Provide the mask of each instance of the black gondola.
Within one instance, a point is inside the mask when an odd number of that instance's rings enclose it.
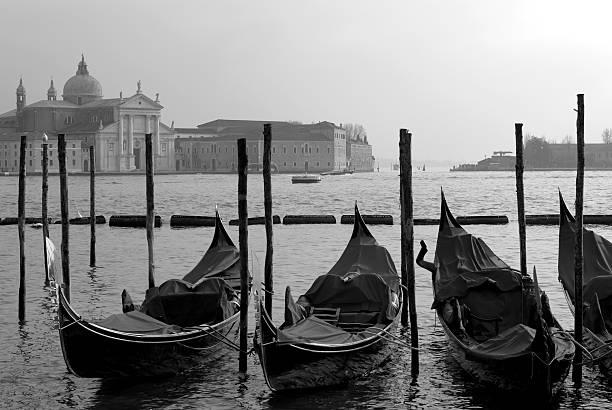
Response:
[[[612,336],[609,331],[612,327],[612,243],[589,229],[583,228],[583,342],[594,360],[608,376],[612,376]],[[575,257],[576,230],[575,219],[569,211],[560,193],[559,248],[558,263],[559,279],[562,284],[568,304],[573,316],[575,314],[574,291]]]
[[[99,321],[86,320],[76,313],[67,300],[61,286],[57,285],[59,304],[58,312],[60,341],[65,362],[70,372],[81,377],[155,376],[176,374],[199,365],[217,357],[221,349],[235,348],[238,335],[240,274],[239,253],[223,226],[217,212],[214,236],[211,245],[198,264],[181,279],[171,279],[156,287],[147,290],[145,300],[140,309],[129,311],[124,301],[124,313],[114,315]]]
[[[482,239],[472,236],[459,225],[449,210],[442,194],[440,222],[434,263],[422,261],[427,249],[421,240],[421,250],[417,258],[417,263],[431,272],[434,295],[433,306],[449,341],[450,352],[463,369],[483,385],[509,391],[532,392],[544,397],[554,394],[562,385],[568,373],[575,351],[574,345],[551,313],[546,295],[541,295],[541,308],[538,304],[539,290],[530,277],[512,269],[496,255],[491,250]]]
[[[390,345],[396,341],[394,333],[401,310],[401,292],[398,275],[391,257],[386,249],[379,245],[366,226],[355,205],[355,219],[353,232],[349,242],[340,258],[327,274],[318,277],[307,292],[295,303],[287,286],[285,296],[285,322],[278,328],[274,325],[265,309],[262,296],[259,305],[255,344],[267,385],[274,391],[311,388],[341,384],[366,374],[380,365],[391,353]]]

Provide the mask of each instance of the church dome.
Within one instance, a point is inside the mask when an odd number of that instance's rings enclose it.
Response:
[[[71,77],[65,84],[63,90],[63,99],[78,104],[83,104],[102,97],[103,96],[101,84],[94,77],[90,76],[83,55],[82,60],[79,62],[78,69],[75,76]]]

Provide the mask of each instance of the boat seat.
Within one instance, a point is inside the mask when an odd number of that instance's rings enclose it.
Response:
[[[342,312],[339,319],[338,326],[347,331],[352,332],[358,332],[370,327],[374,325],[378,322],[379,312]]]
[[[312,315],[333,325],[333,326],[337,326],[339,321],[340,313],[341,308],[331,308],[317,307],[313,307]]]
[[[495,315],[489,317],[479,316],[468,310],[467,326],[466,327],[467,333],[471,335],[474,339],[480,342],[486,340],[499,334],[499,325],[503,320],[503,316]]]

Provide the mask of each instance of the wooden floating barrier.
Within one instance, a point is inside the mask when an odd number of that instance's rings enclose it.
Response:
[[[336,224],[336,219],[334,215],[286,215],[283,219],[283,224],[289,225],[294,224]]]
[[[90,223],[90,217],[88,216],[86,217],[82,217],[70,218],[69,220],[69,224],[80,225],[89,225]],[[106,224],[106,220],[105,216],[101,215],[96,215],[95,220],[95,224]],[[56,224],[61,224],[61,220],[58,220],[53,223]]]
[[[109,226],[114,227],[139,227],[146,228],[146,215],[112,215],[109,220]],[[162,223],[161,217],[159,215],[155,215],[155,220],[154,227],[158,228],[161,227]]]
[[[0,221],[0,225],[14,225],[18,224],[18,217],[5,217],[7,218],[2,218]],[[42,223],[43,221],[42,217],[27,217],[26,216],[24,224],[31,224]],[[49,224],[50,222],[51,224],[51,218],[47,218]]]
[[[543,214],[541,215],[526,215],[526,221],[527,225],[559,225],[559,214]],[[612,215],[607,214],[605,215],[583,215],[583,224],[591,224],[612,225]]]
[[[495,225],[508,224],[509,222],[508,217],[504,215],[494,215],[490,216],[460,216],[456,218],[457,222],[462,225],[473,225],[478,224]],[[439,218],[418,218],[414,220],[414,225],[439,225]]]
[[[265,225],[265,217],[249,217],[247,221],[248,225]],[[280,216],[276,215],[275,214],[272,218],[273,225],[274,224],[280,224],[281,222]],[[233,219],[229,221],[229,225],[233,225],[238,226],[239,224],[239,219]]]
[[[170,219],[170,227],[197,227],[201,226],[214,227],[215,225],[215,216],[185,215],[172,215]]]
[[[392,215],[378,214],[373,214],[369,215],[361,214],[362,218],[366,224],[371,225],[375,225],[379,224],[386,225],[393,225],[393,219]],[[354,224],[354,215],[347,215],[341,215],[341,224]]]

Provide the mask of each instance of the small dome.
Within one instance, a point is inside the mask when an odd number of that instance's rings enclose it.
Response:
[[[63,90],[63,99],[78,104],[82,104],[103,97],[101,84],[93,77],[89,75],[84,58],[83,56],[82,59],[78,66],[77,74],[66,81]]]

